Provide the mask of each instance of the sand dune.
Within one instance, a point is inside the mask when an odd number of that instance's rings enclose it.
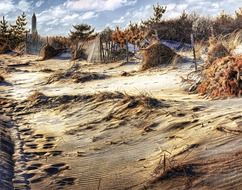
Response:
[[[26,187],[33,189],[104,189],[239,189],[241,185],[241,165],[242,103],[241,98],[211,101],[194,94],[190,95],[181,89],[180,76],[184,76],[191,71],[191,63],[184,63],[175,69],[171,67],[158,69],[139,73],[139,63],[124,65],[117,63],[102,65],[93,65],[86,63],[81,63],[81,71],[109,75],[106,79],[75,83],[68,79],[60,82],[49,84],[44,83],[51,75],[68,70],[73,65],[67,60],[52,60],[41,62],[35,61],[37,57],[25,57],[19,58],[1,57],[5,63],[2,67],[6,80],[12,85],[0,85],[1,96],[10,98],[14,104],[3,110],[5,114],[9,113],[16,128],[12,133],[17,135],[14,139],[16,145],[13,157],[15,164],[14,181],[13,185],[17,190]],[[13,70],[9,70],[9,64],[26,63],[28,60],[32,63]],[[124,71],[131,74],[127,76],[121,76]],[[52,72],[43,72],[47,70]]]

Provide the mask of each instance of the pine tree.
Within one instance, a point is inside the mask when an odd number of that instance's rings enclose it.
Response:
[[[18,16],[15,22],[15,24],[10,25],[9,33],[10,45],[13,49],[14,48],[20,44],[20,43],[24,42],[27,30],[26,27],[27,23],[26,20],[26,16],[24,12],[23,11],[22,15]]]
[[[0,41],[3,45],[4,44],[8,42],[9,32],[9,26],[7,20],[6,22],[4,15],[2,21],[0,21]]]
[[[71,40],[76,41],[84,41],[90,39],[92,37],[93,37],[94,30],[90,25],[84,24],[78,24],[80,25],[75,25],[73,26],[74,30],[75,31],[70,31],[70,34],[69,35]]]
[[[148,20],[144,21],[142,21],[142,25],[146,27],[151,27],[157,24],[160,24],[162,20],[162,18],[164,14],[166,11],[166,6],[162,6],[159,4],[155,5],[153,7],[153,16],[151,16]]]
[[[15,32],[16,36],[15,36],[17,41],[20,43],[24,41],[27,30],[26,29],[27,22],[26,21],[26,16],[24,12],[23,11],[22,15],[18,16],[16,21],[16,25],[14,26],[17,26],[13,29],[15,29]]]

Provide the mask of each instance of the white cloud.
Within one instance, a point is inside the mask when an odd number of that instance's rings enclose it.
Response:
[[[136,0],[67,0],[67,2],[63,5],[66,6],[68,8],[72,10],[91,11],[101,11],[114,10],[124,6],[128,6],[133,5],[138,1]]]
[[[50,9],[42,11],[42,12],[36,15],[37,16],[38,30],[43,32],[43,35],[54,35],[56,31],[60,34],[65,34],[71,29],[72,25],[74,25],[82,22],[82,21],[90,19],[98,16],[97,12],[92,11],[82,12],[77,12],[66,9],[63,5],[58,5],[60,6],[51,7]]]
[[[132,9],[128,11],[127,11],[125,15],[120,17],[120,18],[114,20],[111,22],[115,25],[122,25],[122,27],[126,27],[129,23],[130,21],[132,22],[136,22],[140,23],[142,19],[143,20],[144,20],[148,18],[152,15],[153,11],[152,5],[145,5],[147,6],[142,6],[141,8],[134,10],[136,9]]]
[[[30,9],[32,2],[30,1],[24,0],[20,0],[17,6],[17,8],[21,10],[22,11],[26,12],[30,11]]]
[[[139,9],[133,12],[132,15],[133,20],[138,21],[143,20],[150,17],[151,16],[153,12],[153,8],[152,5],[147,5],[143,7],[142,7]]]
[[[10,12],[15,8],[12,0],[1,0],[0,3],[0,13],[5,14],[9,13]]]
[[[40,1],[37,1],[35,5],[36,7],[40,7],[44,2],[43,0],[38,0]]]
[[[79,17],[80,15],[76,13],[72,14],[69,14],[64,16],[62,20],[64,22],[69,22]]]
[[[86,20],[97,17],[98,16],[95,12],[91,11],[87,11],[89,12],[84,13],[81,17],[82,20]]]
[[[111,21],[113,22],[111,23],[117,24],[121,24],[125,22],[126,21],[124,16],[120,17],[119,19]]]

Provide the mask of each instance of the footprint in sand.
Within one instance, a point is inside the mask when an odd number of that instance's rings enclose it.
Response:
[[[44,169],[44,173],[45,171],[47,175],[51,176],[56,174],[60,172],[61,171],[68,169],[69,169],[69,166],[65,164],[67,163],[56,163],[58,164],[53,164],[48,167]]]
[[[47,143],[43,145],[43,149],[50,149],[54,147],[54,144],[52,143]]]
[[[48,152],[53,156],[58,156],[62,154],[64,152],[62,151],[57,150],[53,151]]]
[[[22,175],[24,176],[24,177],[28,179],[32,178],[37,174],[35,173],[26,173]]]
[[[42,165],[33,164],[30,166],[29,167],[34,170],[35,169],[41,170],[41,172],[38,171],[38,173],[31,172],[30,173],[31,180],[29,181],[32,183],[38,183],[51,176],[55,175],[64,170],[69,169],[69,166],[64,163],[56,163],[58,164],[54,164],[47,166],[43,167],[45,168],[40,168]],[[62,184],[72,184],[72,181],[74,182],[75,179],[71,179],[65,178],[64,182],[66,182]],[[32,173],[33,176],[31,176],[31,173]],[[35,175],[38,174],[40,175]]]
[[[48,152],[44,151],[36,151],[38,152],[32,151],[27,151],[29,152],[24,152],[25,156],[30,160],[34,160],[39,159],[39,157],[43,156]]]
[[[39,177],[37,177],[30,180],[31,183],[37,183],[42,181],[46,178],[43,176]]]
[[[40,163],[36,163],[32,164],[25,169],[27,170],[34,170],[38,169],[43,165]]]
[[[43,138],[45,136],[42,134],[36,134],[32,136],[32,138],[37,139]]]
[[[60,180],[58,180],[56,184],[58,184],[56,185],[63,187],[61,186],[74,185],[75,183],[76,178],[71,177],[67,177],[65,178],[64,178]]]
[[[35,143],[31,144],[25,144],[25,146],[31,149],[37,149],[38,145],[39,144],[33,144]]]
[[[23,128],[18,131],[21,133],[23,133],[31,131],[31,129],[29,128]]]
[[[52,136],[48,136],[50,137],[45,137],[45,138],[47,142],[51,142],[56,140],[56,137]]]
[[[20,132],[21,135],[25,136],[29,136],[33,134],[33,131],[30,130],[25,132]]]

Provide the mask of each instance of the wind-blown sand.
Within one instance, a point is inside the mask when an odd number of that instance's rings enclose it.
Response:
[[[35,189],[135,189],[239,189],[242,184],[241,164],[242,104],[241,98],[211,101],[203,98],[195,94],[189,95],[181,89],[181,75],[183,77],[193,69],[191,62],[185,63],[177,68],[171,67],[156,69],[152,71],[139,72],[139,63],[133,63],[125,65],[117,63],[102,65],[94,65],[82,62],[80,72],[93,72],[110,76],[105,79],[88,81],[84,83],[76,83],[70,79],[58,81],[50,84],[46,84],[47,79],[57,72],[64,72],[74,64],[66,60],[53,60],[38,62],[34,56],[15,58],[6,56],[1,58],[2,62],[1,68],[9,85],[0,85],[1,96],[16,100],[16,105],[8,108],[5,112],[11,115],[12,121],[16,126],[12,133],[17,133],[17,137],[13,139],[17,145],[13,157],[15,164],[15,168],[13,184],[16,189],[24,187]],[[21,65],[15,66],[8,66],[17,63]],[[124,77],[123,71],[129,73]],[[164,156],[166,168],[164,172]],[[28,97],[35,92],[35,96]]]

